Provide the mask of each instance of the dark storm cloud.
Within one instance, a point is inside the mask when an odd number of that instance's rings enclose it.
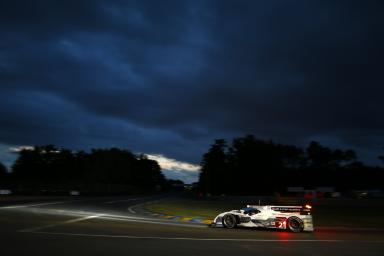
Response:
[[[383,142],[384,122],[382,118],[384,106],[381,96],[383,92],[383,4],[379,1],[276,1],[3,1],[0,5],[0,104],[1,142],[8,145],[54,143],[64,146],[81,148],[119,146],[142,152],[161,153],[182,160],[197,162],[214,138],[241,136],[248,132],[264,138],[303,145],[313,138],[335,146],[356,148],[364,155],[379,149]]]

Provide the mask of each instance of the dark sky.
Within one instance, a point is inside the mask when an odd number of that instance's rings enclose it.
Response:
[[[138,152],[157,154],[183,162],[197,164],[215,138],[231,138],[251,133],[260,138],[304,146],[314,139],[330,147],[353,148],[363,160],[374,164],[377,156],[382,153],[384,125],[384,1],[318,0],[212,1],[208,0],[176,1],[98,1],[94,0],[58,1],[0,1],[0,146],[4,149],[14,146],[52,143],[62,147],[81,149],[116,146]],[[10,159],[3,149],[0,160],[6,163]]]

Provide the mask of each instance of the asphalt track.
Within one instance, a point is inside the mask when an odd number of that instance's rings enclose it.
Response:
[[[379,229],[347,229],[321,228],[312,233],[299,233],[254,229],[241,229],[229,230],[221,228],[210,228],[204,225],[184,223],[156,218],[135,214],[131,207],[149,201],[159,199],[152,197],[141,197],[105,198],[88,198],[68,199],[39,202],[8,203],[0,206],[0,255],[146,255],[179,255],[183,256],[192,255],[325,255],[384,255],[384,231]]]

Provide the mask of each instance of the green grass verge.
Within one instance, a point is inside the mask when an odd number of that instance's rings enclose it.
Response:
[[[189,200],[178,199],[174,200],[168,200],[149,204],[145,206],[146,209],[152,212],[161,214],[188,217],[198,217],[206,219],[213,219],[219,213],[225,211],[242,207],[241,205],[234,203],[227,203],[219,201],[211,201]]]
[[[384,210],[383,200],[375,200],[371,201],[359,200],[351,200],[335,199],[331,200],[319,201],[314,203],[313,215],[315,226],[342,226],[351,227],[374,228],[384,228],[384,219],[381,214]],[[218,214],[222,212],[234,209],[239,209],[245,207],[244,204],[231,201],[226,202],[225,200],[201,200],[179,199],[172,199],[146,205],[147,210],[152,212],[170,215],[188,217],[198,217],[206,219],[212,219]]]
[[[314,219],[315,225],[324,226],[346,226],[355,227],[384,228],[384,221],[381,213],[383,212],[384,208],[381,204],[376,207],[363,207],[347,205],[328,206],[324,205],[320,205],[314,208]]]

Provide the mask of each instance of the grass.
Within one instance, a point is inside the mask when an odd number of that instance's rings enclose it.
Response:
[[[380,199],[371,200],[365,199],[326,199],[313,202],[313,215],[315,226],[338,226],[353,227],[376,228],[384,228],[384,220],[381,213],[384,212],[384,201]],[[188,217],[196,217],[213,220],[216,215],[222,212],[234,209],[239,209],[245,207],[245,203],[234,200],[204,200],[182,199],[169,199],[164,201],[146,205],[147,209],[153,212],[169,215]],[[281,202],[276,202],[281,205],[287,203]]]
[[[384,209],[384,205],[378,205],[374,207],[363,207],[347,205],[341,205],[334,206],[320,205],[315,208],[314,215],[314,220],[316,225],[323,226],[340,226],[363,227],[380,228],[384,228],[384,221],[382,217],[382,213]]]
[[[173,200],[169,200],[150,204],[146,205],[147,209],[152,212],[159,213],[167,215],[173,215],[187,217],[198,217],[206,219],[213,219],[218,213],[229,210],[234,209],[241,207],[239,204],[228,203],[217,201],[208,201],[192,200],[177,199]]]

